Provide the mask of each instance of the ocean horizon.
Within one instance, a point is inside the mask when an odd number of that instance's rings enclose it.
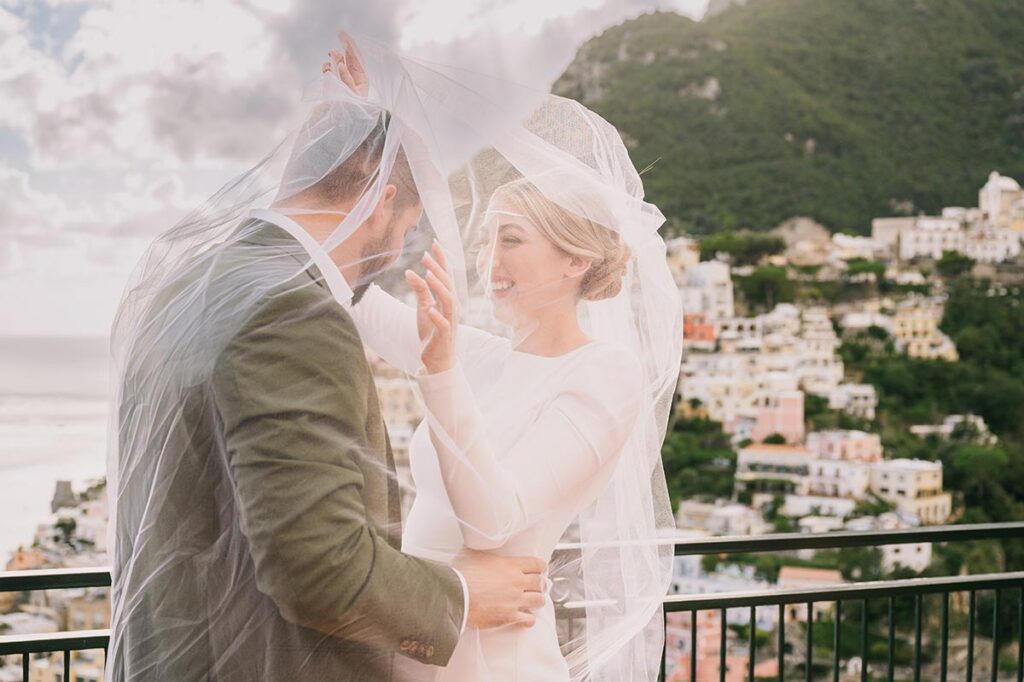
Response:
[[[109,344],[105,337],[0,336],[0,500],[0,565],[5,565],[10,555],[17,547],[31,545],[37,526],[51,516],[50,503],[57,480],[69,480],[78,491],[89,482],[105,475],[107,421],[109,413]]]

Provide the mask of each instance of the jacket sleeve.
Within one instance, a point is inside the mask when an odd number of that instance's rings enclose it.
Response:
[[[368,451],[366,433],[369,372],[360,339],[350,318],[331,298],[321,295],[316,285],[269,297],[218,357],[213,376],[215,402],[222,420],[240,527],[251,547],[258,589],[270,597],[286,620],[339,638],[406,655],[437,666],[446,664],[457,642],[465,611],[461,581],[451,568],[404,555],[387,543],[385,537],[369,526],[361,492],[363,477],[360,465],[386,466],[384,453]]]

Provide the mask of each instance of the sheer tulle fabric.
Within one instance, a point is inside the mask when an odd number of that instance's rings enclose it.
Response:
[[[113,620],[108,672],[111,679],[240,680],[261,679],[654,680],[664,640],[660,607],[671,577],[671,547],[656,542],[673,523],[659,456],[681,354],[681,309],[659,234],[662,214],[644,200],[640,179],[615,128],[581,105],[480,74],[398,56],[368,38],[357,40],[371,88],[364,98],[327,73],[308,89],[309,116],[303,126],[254,167],[153,242],[127,286],[112,333],[116,391],[108,471],[112,502]],[[576,303],[575,310],[591,343],[558,357],[536,357],[519,349],[544,316],[500,309],[492,284],[501,218],[538,219],[508,196],[524,187],[535,198],[616,235],[625,249],[618,293]],[[419,602],[392,603],[365,587],[378,579],[401,587],[413,569],[378,558],[400,544],[406,554],[445,564],[466,548],[550,560],[551,598],[533,629],[465,630],[446,668],[412,660],[408,650],[394,650]],[[398,484],[381,435],[371,428],[345,444],[348,465],[306,457],[326,431],[349,418],[373,422],[376,396],[359,395],[359,415],[325,397],[319,414],[289,412],[288,402],[308,404],[315,377],[353,367],[370,370],[354,356],[323,363],[321,349],[353,331],[325,324],[324,283],[335,297],[351,285],[363,298],[348,308],[362,343],[406,376],[425,416],[408,445],[416,498],[409,518],[396,518]],[[423,225],[389,270],[368,281],[342,283],[340,270],[280,229],[249,215],[262,207],[293,218],[309,211],[297,197],[355,159],[361,161],[354,200],[320,247],[328,254],[368,220],[397,164],[407,164],[424,207]],[[420,341],[402,270],[417,262],[429,238],[438,238],[459,292],[463,323],[457,332],[458,365],[450,372],[427,376],[419,361]],[[355,524],[343,495],[361,495],[370,511]],[[516,293],[537,309],[560,301],[542,291]],[[337,580],[356,571],[360,581]],[[323,519],[311,532],[308,518]]]

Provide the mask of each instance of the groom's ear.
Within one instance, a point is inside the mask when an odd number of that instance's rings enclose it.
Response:
[[[397,194],[397,187],[393,184],[386,184],[382,193],[368,220],[375,227],[383,227],[388,225],[391,221],[395,207],[395,198]]]

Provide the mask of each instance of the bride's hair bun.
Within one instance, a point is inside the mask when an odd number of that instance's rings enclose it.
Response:
[[[584,300],[595,301],[614,297],[620,293],[632,253],[616,231],[567,209],[546,197],[536,186],[523,178],[509,183],[495,192],[492,202],[503,202],[527,216],[545,237],[566,254],[590,261],[591,265],[581,279],[579,289],[579,297]]]
[[[616,245],[606,253],[604,259],[593,262],[581,281],[580,288],[580,296],[585,300],[595,301],[615,297],[621,290],[624,277],[631,255],[631,249],[615,235]]]

